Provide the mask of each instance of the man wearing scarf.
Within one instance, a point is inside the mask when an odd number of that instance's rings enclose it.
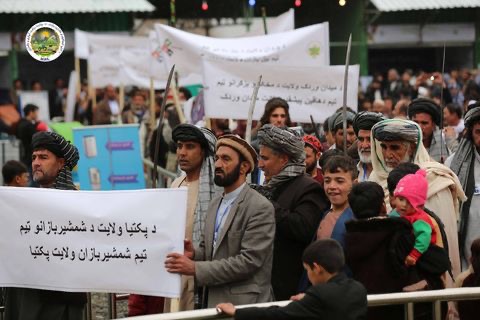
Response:
[[[290,130],[278,128],[267,124],[259,129],[258,136],[260,147],[260,153],[259,168],[265,172],[266,180],[264,186],[257,186],[257,190],[268,198],[272,203],[275,209],[276,231],[275,237],[272,276],[272,284],[276,300],[287,300],[297,293],[299,281],[302,275],[302,253],[311,241],[324,212],[328,209],[329,205],[322,186],[305,173],[305,154],[303,140]]]
[[[357,137],[357,148],[359,159],[357,167],[359,175],[358,176],[358,183],[362,182],[367,181],[370,174],[372,170],[371,151],[371,128],[377,123],[381,121],[387,119],[380,113],[370,112],[368,111],[364,111],[357,114],[353,120],[353,128]]]
[[[200,128],[190,124],[180,124],[172,130],[172,140],[177,144],[176,155],[180,168],[185,174],[179,177],[173,181],[171,188],[188,187],[185,238],[192,240],[195,246],[199,245],[202,237],[208,206],[214,196],[219,189],[214,185],[214,161],[215,145],[217,140],[213,132],[205,128]],[[182,275],[182,291],[180,299],[166,299],[164,308],[163,298],[140,295],[129,295],[129,316],[152,314],[158,313],[162,311],[169,312],[193,310],[195,306],[195,285],[193,276]]]
[[[463,259],[464,267],[468,266],[470,259],[470,248],[473,241],[480,236],[480,152],[480,102],[476,107],[469,110],[465,116],[465,126],[467,129],[466,135],[462,139],[456,153],[448,159],[446,164],[450,164],[450,168],[458,177],[468,200],[462,203],[460,211],[460,226],[459,235],[460,249]]]
[[[31,319],[42,320],[83,320],[84,308],[87,300],[85,293],[76,293],[25,288],[7,288],[5,308],[5,319],[10,320],[27,320]],[[71,171],[76,165],[79,159],[79,154],[77,148],[71,144],[58,134],[51,132],[38,132],[32,136],[32,170],[33,180],[39,184],[41,188],[51,188],[65,190],[76,190],[72,180]]]
[[[372,154],[372,164],[373,170],[368,180],[379,183],[385,190],[385,201],[388,211],[391,210],[388,199],[389,194],[387,186],[387,178],[390,172],[402,162],[413,162],[427,171],[428,188],[427,201],[424,206],[438,215],[445,226],[453,275],[458,275],[460,271],[460,263],[457,230],[457,222],[459,211],[459,202],[465,200],[465,196],[457,176],[447,167],[431,159],[422,142],[422,132],[419,126],[413,121],[398,119],[391,119],[381,121],[373,126],[372,131],[373,142],[371,146]],[[447,287],[452,285],[451,279],[447,278]]]
[[[457,140],[453,137],[444,136],[439,127],[441,124],[441,107],[432,100],[424,98],[418,98],[411,102],[408,108],[408,117],[419,125],[422,131],[423,141],[422,139],[423,144],[431,158],[436,161],[443,163],[450,154],[451,151],[454,152],[458,146]]]

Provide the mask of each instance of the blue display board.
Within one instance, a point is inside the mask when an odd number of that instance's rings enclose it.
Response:
[[[145,181],[139,139],[139,125],[117,125],[91,126],[73,129],[73,140],[80,153],[80,159],[78,163],[78,176],[81,190],[120,190],[145,189]]]

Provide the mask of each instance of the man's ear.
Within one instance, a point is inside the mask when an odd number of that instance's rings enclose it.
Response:
[[[63,158],[59,158],[58,156],[57,160],[58,166],[59,164],[59,170],[65,166],[65,159]]]
[[[313,262],[313,266],[312,270],[317,274],[321,274],[321,273],[325,272],[325,269],[320,265],[315,262]]]
[[[416,148],[416,145],[414,143],[410,143],[409,154],[409,156],[413,158]],[[422,143],[421,141],[418,143]]]
[[[284,166],[288,163],[289,159],[288,155],[284,154],[280,154],[279,157],[280,161],[281,161],[283,166]]]
[[[240,172],[241,174],[245,174],[246,175],[249,171],[251,169],[250,167],[250,163],[247,161],[242,161],[241,165],[240,166]]]

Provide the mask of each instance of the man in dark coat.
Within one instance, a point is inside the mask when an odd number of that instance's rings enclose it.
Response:
[[[86,293],[79,293],[22,288],[7,288],[5,308],[5,320],[83,320],[84,309],[86,302]],[[41,188],[50,188],[66,190],[76,190],[72,180],[71,171],[77,163],[79,159],[78,149],[56,133],[50,132],[38,132],[32,136],[32,162],[33,180],[39,184]]]
[[[276,300],[286,300],[297,293],[298,285],[303,272],[301,254],[311,241],[324,212],[330,206],[322,186],[305,173],[305,156],[303,139],[288,129],[282,129],[266,123],[258,132],[258,137],[260,148],[259,168],[265,172],[266,181],[263,186],[257,186],[257,190],[271,201],[275,209],[276,229],[272,275],[272,285]]]

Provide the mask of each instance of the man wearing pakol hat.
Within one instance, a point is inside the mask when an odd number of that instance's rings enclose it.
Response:
[[[458,178],[449,168],[431,159],[422,142],[422,132],[419,126],[414,121],[397,119],[388,119],[377,123],[372,128],[372,172],[368,180],[376,182],[384,188],[387,211],[391,210],[389,203],[389,194],[387,186],[387,180],[389,173],[401,163],[410,162],[417,164],[427,172],[428,192],[425,207],[436,214],[444,224],[448,242],[449,256],[452,263],[452,271],[455,277],[460,271],[460,263],[457,230],[457,221],[459,214],[459,204],[466,199]],[[447,286],[452,283],[447,276]]]
[[[199,246],[193,246],[189,240],[185,242],[185,254],[171,253],[167,255],[165,266],[168,272],[194,276],[198,285],[204,287],[203,302],[203,307],[214,307],[219,303],[225,301],[235,304],[248,304],[272,301],[271,276],[273,245],[275,230],[274,210],[272,204],[266,199],[247,185],[246,180],[247,175],[253,170],[257,160],[256,152],[246,141],[235,135],[224,135],[218,139],[215,159],[215,183],[224,188],[224,193],[215,197],[209,206],[205,224],[204,235]]]
[[[306,173],[310,175],[316,181],[323,185],[323,175],[318,167],[318,161],[321,155],[322,147],[321,143],[315,136],[311,135],[304,135],[303,139],[305,146],[304,148],[306,157],[305,160],[306,169]]]
[[[214,153],[217,140],[213,132],[205,128],[200,128],[190,124],[181,124],[172,129],[172,139],[177,145],[176,151],[177,159],[180,168],[185,174],[173,181],[171,188],[188,187],[185,238],[193,241],[194,245],[199,245],[202,237],[208,206],[216,193],[222,191],[214,185]],[[193,276],[182,276],[182,291],[177,310],[171,299],[166,299],[165,308],[163,308],[163,298],[132,294],[129,297],[129,316],[133,316],[158,313],[164,310],[165,312],[194,310],[195,285]]]
[[[272,272],[272,284],[276,300],[287,300],[297,293],[299,281],[303,273],[301,256],[303,251],[311,241],[324,212],[329,208],[329,203],[326,197],[322,186],[305,173],[305,158],[304,143],[301,137],[295,135],[293,131],[266,124],[259,130],[258,135],[260,150],[259,168],[264,171],[266,179],[264,186],[256,186],[257,190],[268,198],[275,208],[276,231],[274,250],[274,262]]]
[[[425,98],[417,98],[411,102],[408,108],[408,117],[419,125],[422,131],[423,139],[422,141],[424,146],[427,150],[430,157],[436,161],[443,163],[450,153],[455,151],[458,146],[456,139],[449,136],[442,136],[443,134],[439,127],[441,124],[441,115],[442,111],[439,105],[438,105],[432,100]]]
[[[359,175],[358,176],[358,182],[362,182],[367,181],[370,174],[372,170],[371,157],[371,129],[376,123],[386,119],[381,113],[372,112],[364,111],[357,114],[353,120],[353,127],[355,134],[357,138],[357,145],[359,160],[357,167]]]
[[[85,293],[78,293],[22,288],[7,288],[5,307],[5,319],[10,320],[25,320],[29,319],[48,320],[83,320],[84,308],[87,300]],[[32,136],[32,170],[33,180],[39,184],[41,188],[51,188],[65,190],[76,190],[72,180],[71,171],[76,165],[79,159],[79,154],[77,148],[64,139],[63,137],[53,132],[38,132]]]
[[[467,130],[465,135],[462,139],[456,153],[447,160],[446,163],[458,177],[468,200],[462,203],[460,211],[460,228],[459,233],[460,251],[465,269],[470,262],[470,248],[473,241],[480,236],[480,138],[480,103],[476,102],[476,107],[469,110],[465,116],[465,126]]]

